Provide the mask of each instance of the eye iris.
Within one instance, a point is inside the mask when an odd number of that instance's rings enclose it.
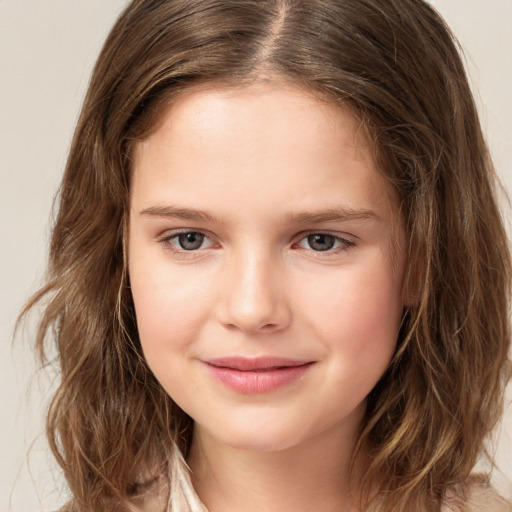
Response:
[[[195,250],[199,248],[202,244],[204,240],[204,235],[197,233],[192,232],[190,233],[184,233],[179,235],[178,240],[180,247],[185,250]]]
[[[326,234],[314,234],[308,236],[307,239],[309,245],[313,250],[318,251],[325,251],[329,250],[333,248],[336,240],[334,236]]]

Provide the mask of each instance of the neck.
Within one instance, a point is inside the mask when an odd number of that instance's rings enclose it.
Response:
[[[257,511],[274,512],[315,512],[357,512],[360,494],[355,483],[361,474],[364,456],[358,456],[352,468],[352,455],[356,440],[354,435],[337,429],[308,440],[300,445],[277,451],[254,451],[242,450],[219,443],[200,427],[196,425],[188,463],[191,468],[193,485],[209,512],[232,510],[239,512]]]

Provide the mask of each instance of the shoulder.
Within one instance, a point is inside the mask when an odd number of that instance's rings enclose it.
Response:
[[[467,512],[512,512],[512,505],[506,501],[499,495],[496,492],[493,488],[487,485],[475,484],[469,490],[466,506]]]
[[[503,498],[487,483],[482,479],[476,476],[470,478],[465,484],[455,489],[447,496],[441,512],[512,512],[512,504]]]

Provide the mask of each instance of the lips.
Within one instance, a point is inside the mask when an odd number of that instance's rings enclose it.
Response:
[[[306,374],[315,361],[299,360],[276,357],[261,357],[255,358],[229,357],[206,360],[205,363],[211,375],[225,386],[234,391],[246,394],[258,394],[271,392],[298,380]]]

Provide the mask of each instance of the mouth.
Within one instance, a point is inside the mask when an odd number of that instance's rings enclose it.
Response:
[[[300,360],[272,357],[245,358],[240,357],[210,359],[204,362],[212,376],[223,385],[236,392],[246,394],[258,394],[271,392],[301,379],[308,371],[315,362],[310,360]]]

